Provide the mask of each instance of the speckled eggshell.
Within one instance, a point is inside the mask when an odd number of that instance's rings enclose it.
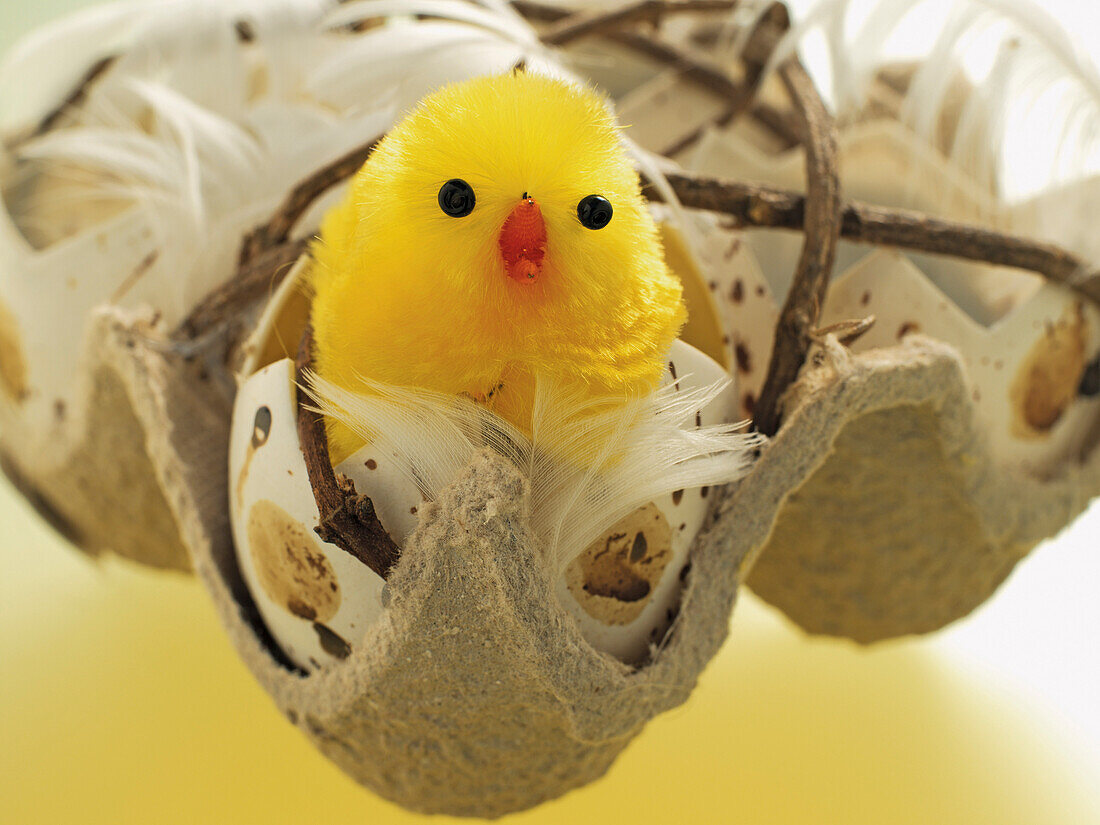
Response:
[[[1076,453],[1089,435],[1096,402],[1077,391],[1083,375],[1100,350],[1097,311],[1070,291],[1026,272],[953,259],[842,243],[819,325],[875,316],[877,324],[851,347],[856,352],[897,345],[907,335],[920,333],[956,347],[965,363],[976,415],[987,425],[991,451],[1000,465],[1042,477]],[[839,138],[841,174],[846,196],[871,202],[915,208],[959,220],[1008,225],[1013,216],[960,170],[898,122],[880,119],[848,127]],[[743,233],[745,247],[771,285],[763,300],[772,303],[747,317],[732,318],[727,303],[719,301],[729,330],[746,350],[769,349],[777,315],[775,306],[787,289],[802,243],[796,235],[762,231]],[[770,156],[731,131],[709,131],[688,158],[688,165],[710,174],[769,181],[794,188],[803,187],[804,170],[801,149]],[[752,324],[752,316],[767,316],[768,325]],[[1031,215],[1026,204],[1014,208],[1021,215]]]
[[[1085,370],[1100,352],[1100,311],[1067,289],[1051,284],[1040,285],[1032,296],[988,328],[975,322],[919,271],[905,255],[884,250],[871,255],[844,273],[832,286],[823,311],[822,324],[874,314],[877,324],[852,347],[855,352],[896,345],[910,334],[923,334],[956,347],[965,364],[975,414],[984,422],[992,451],[1002,465],[1038,476],[1051,472],[1080,451],[1093,428],[1100,400],[1079,393]]]
[[[384,581],[365,565],[336,545],[324,542],[313,532],[320,519],[297,436],[294,363],[284,358],[263,368],[244,381],[237,396],[230,445],[230,485],[232,524],[239,566],[266,625],[288,658],[309,672],[346,657],[370,625],[382,614],[385,598]],[[384,527],[399,545],[415,525],[420,493],[389,457],[374,457],[366,446],[335,469],[354,479],[360,492],[370,495]]]
[[[557,592],[564,607],[577,620],[582,636],[594,647],[632,665],[643,663],[664,640],[677,615],[684,581],[689,570],[688,552],[706,516],[711,499],[709,487],[675,491],[644,506],[614,524],[574,560],[558,583]],[[662,382],[688,392],[729,377],[718,363],[682,341],[675,341]],[[696,415],[697,425],[708,426],[733,420],[736,415],[736,395],[731,385]]]
[[[701,212],[686,213],[680,230],[665,210],[657,210],[658,215],[667,219],[661,225],[667,260],[674,269],[695,268],[698,274],[698,286],[684,278],[685,297],[689,307],[689,324],[683,335],[687,340],[698,315],[708,312],[717,320],[719,343],[688,340],[730,369],[736,383],[737,419],[751,419],[766,376],[779,312],[778,303],[743,231],[725,224],[719,216]]]

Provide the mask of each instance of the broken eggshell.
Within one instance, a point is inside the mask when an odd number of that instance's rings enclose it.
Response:
[[[932,401],[917,408],[902,403],[853,420],[837,434],[830,458],[801,478],[792,477],[768,544],[753,556],[750,582],[756,592],[810,632],[844,636],[865,642],[937,630],[980,606],[1039,541],[1058,532],[1100,489],[1082,467],[1095,465],[1100,405],[1086,380],[1100,355],[1100,312],[1074,291],[1028,273],[969,262],[842,243],[819,325],[875,316],[874,327],[851,345],[851,353],[891,361],[900,378],[909,341],[933,340],[957,356],[960,400],[949,413]],[[999,206],[957,168],[894,121],[858,123],[840,134],[841,171],[847,196],[893,205],[923,208],[952,218],[1012,227],[1028,235],[1021,219],[1043,210]],[[698,144],[691,163],[704,173],[799,186],[804,162],[799,150],[769,157],[731,131],[712,131]],[[772,283],[763,300],[784,294],[800,250],[800,239],[780,233],[745,232],[742,244]],[[748,325],[738,330],[748,348],[769,352],[771,331]],[[795,425],[804,394],[796,388],[784,401],[784,429]],[[802,386],[821,380],[812,362],[804,368]],[[973,435],[962,449],[953,440],[960,427]],[[1037,489],[1051,506],[1036,511]]]
[[[295,369],[290,358],[281,358],[242,378],[234,409],[229,462],[232,522],[239,566],[264,621],[287,657],[309,672],[346,657],[386,606],[385,583],[375,572],[338,546],[323,541],[313,532],[320,519],[298,438]],[[661,497],[613,525],[574,560],[558,582],[557,593],[567,611],[577,620],[582,635],[594,647],[630,663],[644,662],[652,646],[661,642],[677,612],[689,551],[709,508],[709,487],[677,491]],[[365,446],[334,468],[353,481],[359,493],[370,496],[381,523],[399,547],[416,526],[422,495],[399,455],[373,444]],[[726,379],[727,373],[711,359],[683,341],[675,341],[661,382],[686,393]],[[267,348],[260,340],[276,328],[282,301],[294,302],[303,266],[298,266],[273,301],[257,332],[256,351]],[[731,420],[736,397],[731,385],[697,413],[697,425],[708,426]],[[250,359],[247,367],[256,367],[259,359]]]
[[[993,459],[1008,469],[1042,476],[1055,471],[1087,440],[1095,415],[1089,399],[1076,393],[1085,369],[1100,351],[1100,320],[1095,307],[1071,290],[1028,272],[935,256],[872,249],[843,241],[819,325],[875,315],[876,325],[852,346],[855,351],[892,346],[916,331],[955,346],[965,362],[977,414],[989,430]],[[1026,203],[1008,210],[994,201],[940,154],[921,143],[907,128],[893,121],[880,120],[852,125],[839,138],[842,180],[848,197],[882,204],[921,209],[957,220],[1009,225],[1013,215],[1031,215]],[[770,157],[733,132],[713,130],[706,135],[691,158],[692,166],[707,173],[799,187],[804,163],[800,149]],[[772,283],[764,301],[785,293],[800,251],[800,239],[780,233],[745,232],[743,245]],[[770,350],[770,331],[746,324],[739,333],[748,347]]]

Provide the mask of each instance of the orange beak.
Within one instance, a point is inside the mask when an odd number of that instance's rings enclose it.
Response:
[[[512,211],[501,228],[499,239],[499,245],[506,272],[513,279],[521,283],[530,283],[535,281],[541,272],[547,239],[545,225],[540,208],[535,200],[525,193],[523,199]]]

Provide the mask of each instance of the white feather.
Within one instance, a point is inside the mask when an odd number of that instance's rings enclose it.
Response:
[[[842,119],[862,108],[877,70],[896,59],[900,47],[913,51],[920,62],[904,100],[900,119],[920,136],[932,142],[942,113],[950,104],[961,71],[974,86],[963,103],[950,156],[960,168],[980,176],[990,169],[994,175],[980,182],[1009,201],[1019,201],[1051,187],[1095,174],[1100,166],[1100,74],[1080,46],[1038,5],[1026,0],[876,0],[856,10],[853,0],[822,0],[792,31],[775,59],[780,60],[817,29],[826,33],[832,86],[828,93]],[[857,10],[864,13],[860,25],[850,26]],[[914,42],[913,32],[920,32],[926,43]]]
[[[345,424],[360,436],[399,456],[407,476],[429,500],[435,498],[480,449],[488,447],[509,458],[531,482],[531,527],[546,549],[548,566],[557,575],[611,524],[657,497],[677,490],[736,481],[748,471],[754,450],[764,442],[760,435],[738,433],[739,424],[694,428],[694,414],[724,390],[724,382],[685,392],[667,386],[646,397],[627,401],[589,397],[564,390],[551,379],[541,376],[537,385],[530,438],[500,417],[466,399],[419,389],[396,387],[364,379],[361,391],[349,391],[310,374],[307,388],[321,413]]]

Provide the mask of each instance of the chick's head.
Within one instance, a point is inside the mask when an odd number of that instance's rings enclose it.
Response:
[[[679,282],[666,267],[656,228],[641,195],[639,180],[623,149],[616,123],[599,95],[573,84],[526,71],[456,83],[431,94],[389,133],[354,179],[344,202],[326,217],[315,255],[313,318],[320,374],[339,384],[352,385],[360,374],[385,382],[486,397],[500,390],[500,412],[525,427],[524,392],[518,388],[540,373],[581,385],[595,395],[637,394],[657,386],[665,354],[686,318]]]

